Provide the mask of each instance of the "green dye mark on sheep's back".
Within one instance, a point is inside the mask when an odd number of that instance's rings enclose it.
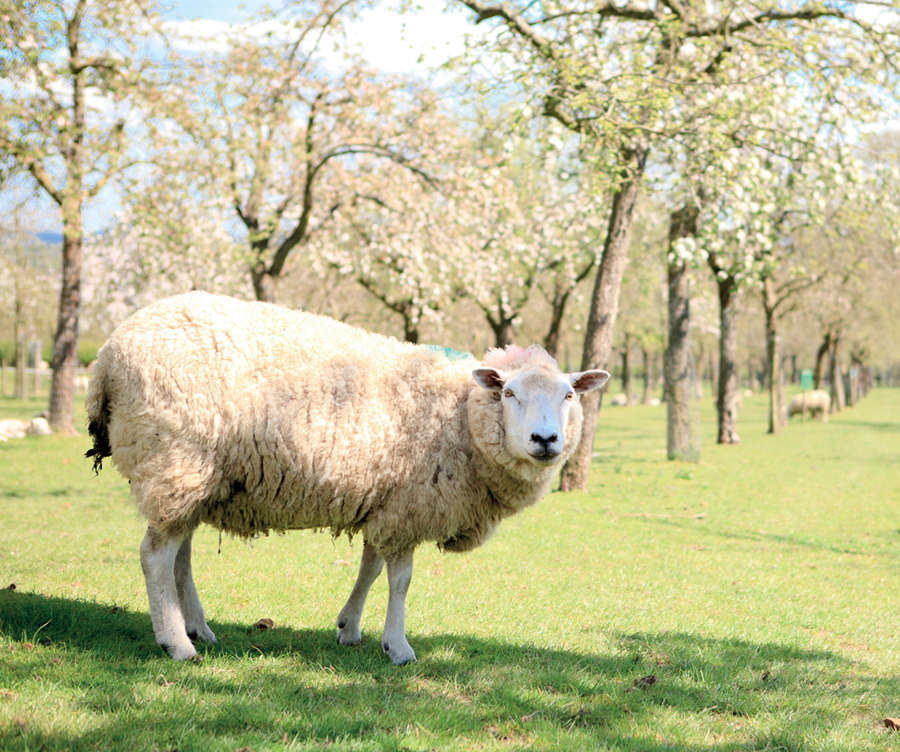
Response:
[[[436,345],[428,344],[424,346],[432,351],[443,355],[447,358],[452,361],[475,360],[475,356],[468,352],[461,352],[449,347],[444,347]]]

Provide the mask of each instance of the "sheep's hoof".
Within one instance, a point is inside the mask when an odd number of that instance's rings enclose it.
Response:
[[[190,640],[193,642],[203,641],[212,644],[217,644],[217,640],[213,632],[210,630],[208,626],[205,625],[197,630],[192,630],[187,633]]]
[[[337,641],[339,645],[350,646],[358,646],[361,642],[361,634],[358,625],[354,628],[350,627],[346,622],[339,622],[337,632]]]
[[[408,644],[402,645],[393,649],[389,643],[383,641],[382,646],[383,650],[391,659],[394,665],[401,666],[409,663],[416,662],[416,657],[414,652]]]
[[[173,660],[180,661],[189,661],[198,663],[202,660],[196,650],[189,641],[188,645],[180,648],[173,645],[160,643],[161,647],[165,650]]]

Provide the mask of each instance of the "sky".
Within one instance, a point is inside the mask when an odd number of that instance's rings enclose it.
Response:
[[[356,44],[368,62],[382,71],[391,73],[417,71],[429,66],[437,66],[450,57],[463,52],[463,36],[476,28],[465,19],[468,12],[461,4],[456,6],[444,0],[419,0],[417,10],[403,14],[381,7],[364,11],[359,20],[349,25],[347,35],[351,44]],[[202,19],[212,31],[219,24],[235,24],[243,21],[264,3],[257,0],[183,0],[169,3],[171,9],[162,15],[169,21],[191,21]],[[452,10],[445,10],[448,4]]]

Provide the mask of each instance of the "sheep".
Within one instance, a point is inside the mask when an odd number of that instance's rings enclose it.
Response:
[[[86,398],[95,472],[107,456],[130,482],[132,497],[149,523],[140,551],[155,639],[176,660],[198,660],[192,638],[215,644],[191,575],[191,537],[201,521],[241,538],[299,528],[330,529],[332,536],[362,534],[363,547],[358,578],[337,619],[337,643],[351,646],[361,642],[360,621],[367,593],[386,563],[389,595],[381,648],[396,665],[416,660],[405,634],[405,597],[412,576],[414,548],[430,540],[444,551],[463,552],[484,544],[500,521],[543,498],[580,436],[582,416],[578,395],[603,386],[610,375],[600,369],[568,374],[540,347],[489,349],[481,363],[368,332],[322,316],[196,292],[154,303],[125,320],[101,349]]]
[[[813,391],[803,392],[793,397],[788,405],[787,414],[789,419],[796,414],[803,416],[804,412],[808,412],[811,417],[818,416],[823,422],[827,422],[828,415],[831,403],[830,395],[825,390],[811,390]]]
[[[51,435],[52,433],[48,421],[42,415],[28,420],[12,419],[0,420],[0,441],[5,441],[9,439],[16,439],[31,435]]]

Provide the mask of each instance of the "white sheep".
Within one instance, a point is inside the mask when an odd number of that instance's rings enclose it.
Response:
[[[610,376],[600,369],[566,375],[540,347],[489,350],[480,366],[473,358],[455,359],[435,350],[372,334],[321,316],[200,293],[191,293],[152,304],[122,323],[101,350],[86,399],[96,470],[107,455],[130,482],[132,496],[150,524],[140,550],[155,638],[177,660],[197,656],[189,636],[214,643],[191,576],[191,538],[201,521],[245,538],[287,528],[328,528],[333,535],[361,533],[364,540],[359,576],[336,622],[339,644],[360,643],[360,619],[368,591],[386,562],[390,592],[381,647],[397,665],[416,659],[405,637],[405,596],[411,580],[414,548],[428,540],[447,551],[467,551],[485,542],[500,520],[536,503],[547,492],[558,469],[575,448],[583,419],[577,394],[601,387]]]
[[[23,438],[30,435],[51,435],[52,431],[47,420],[42,415],[34,418],[26,420],[16,419],[8,419],[0,420],[0,441],[5,441],[11,439]]]
[[[827,420],[831,402],[830,394],[823,390],[811,390],[794,396],[789,403],[787,411],[788,419],[797,414],[803,415],[806,410],[812,418],[816,416],[825,423]]]

